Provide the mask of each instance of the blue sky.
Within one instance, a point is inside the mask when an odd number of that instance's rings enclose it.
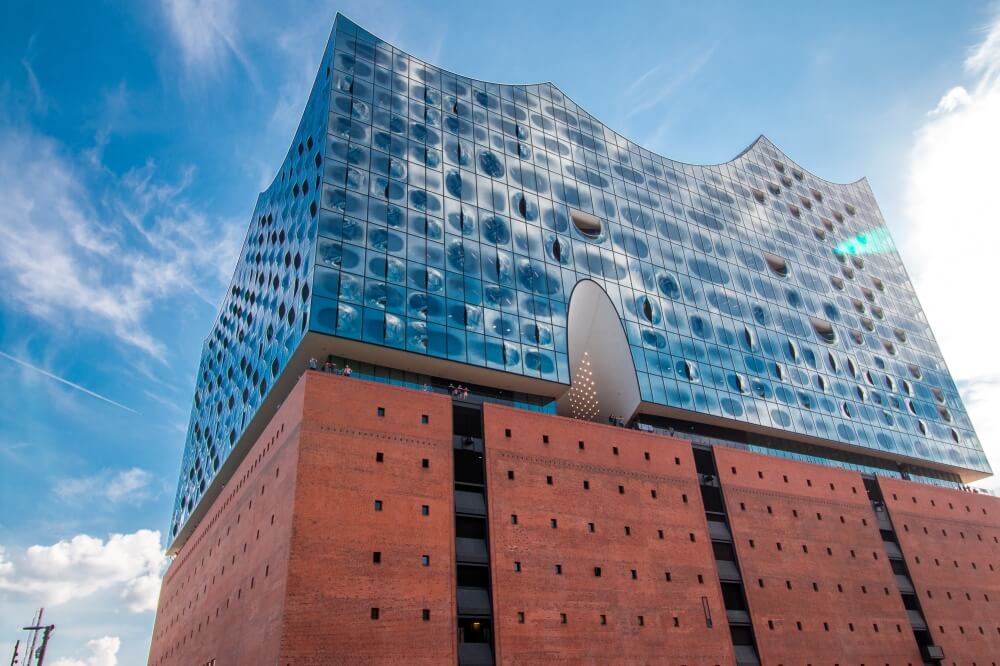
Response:
[[[1000,23],[997,4],[969,2],[679,3],[504,2],[497,3],[289,2],[237,6],[234,0],[109,3],[3,3],[0,13],[0,397],[0,659],[9,655],[18,622],[27,622],[38,604],[58,626],[49,659],[58,666],[106,666],[145,663],[163,557],[160,534],[168,522],[200,348],[227,285],[257,193],[270,181],[294,130],[337,10],[412,54],[463,74],[500,82],[552,81],[591,113],[648,148],[690,162],[715,163],[734,156],[762,133],[815,174],[839,182],[868,175],[995,468],[1000,468],[1000,418],[987,406],[1000,404],[997,299],[975,284],[996,285],[994,249],[1000,240],[994,156],[1000,154]]]

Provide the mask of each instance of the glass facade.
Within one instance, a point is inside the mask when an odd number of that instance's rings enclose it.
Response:
[[[300,127],[278,177],[260,197],[230,292],[204,349],[171,531],[176,535],[305,334],[319,333],[569,385],[566,314],[574,286],[583,279],[599,283],[616,306],[628,339],[643,402],[842,443],[987,474],[988,464],[866,180],[840,185],[819,179],[798,166],[763,136],[725,165],[693,166],[652,154],[600,123],[551,84],[499,85],[462,77],[414,58],[338,16]]]

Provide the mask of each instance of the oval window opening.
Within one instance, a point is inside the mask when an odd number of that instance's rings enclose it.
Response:
[[[827,321],[813,317],[810,317],[810,322],[814,330],[814,331],[821,340],[828,344],[834,344],[836,341],[836,333],[831,323]]]
[[[553,256],[556,260],[561,262],[561,245],[558,239],[555,239],[552,246],[552,252]]]
[[[589,238],[596,238],[600,236],[602,232],[602,225],[600,219],[591,214],[575,210],[571,212],[571,219],[573,224],[580,233]]]
[[[787,277],[789,271],[787,263],[783,257],[770,253],[764,253],[764,258],[768,266],[772,272],[781,277]]]
[[[643,299],[642,312],[646,320],[652,322],[653,318],[653,310],[650,301],[647,299]]]

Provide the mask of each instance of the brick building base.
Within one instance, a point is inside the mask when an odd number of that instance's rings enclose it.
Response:
[[[917,666],[924,663],[899,586],[911,582],[930,636],[952,666],[996,666],[1000,655],[1000,499],[896,480],[879,479],[885,515],[877,515],[862,476],[851,472],[719,447],[712,452],[725,515],[725,543],[719,551],[719,524],[709,524],[691,443],[681,440],[488,404],[482,410],[493,654],[498,664],[665,664],[704,666],[736,664],[726,604],[717,559],[733,551],[761,664],[784,666]],[[301,378],[173,562],[163,581],[149,661],[150,666],[376,664],[456,664],[461,653],[457,614],[453,407],[451,397],[309,371]],[[909,578],[897,575],[904,562]]]

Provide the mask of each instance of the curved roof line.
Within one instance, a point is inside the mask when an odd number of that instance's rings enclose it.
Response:
[[[578,103],[555,83],[550,80],[536,83],[509,83],[490,81],[464,75],[447,69],[402,49],[388,41],[375,35],[342,13],[338,11],[334,24],[334,32],[337,21],[342,19],[378,40],[390,45],[395,49],[423,63],[468,81],[493,86],[524,88],[528,87],[549,86],[557,91],[577,108],[595,121],[615,134],[638,146],[642,149],[661,158],[681,165],[706,168],[724,166],[732,163],[741,158],[763,141],[783,155],[786,160],[814,178],[828,185],[840,187],[867,183],[867,177],[863,176],[853,181],[843,182],[832,181],[817,175],[794,160],[765,135],[761,134],[745,148],[727,161],[716,163],[699,163],[687,162],[664,155],[641,145],[624,134],[616,130]]]

